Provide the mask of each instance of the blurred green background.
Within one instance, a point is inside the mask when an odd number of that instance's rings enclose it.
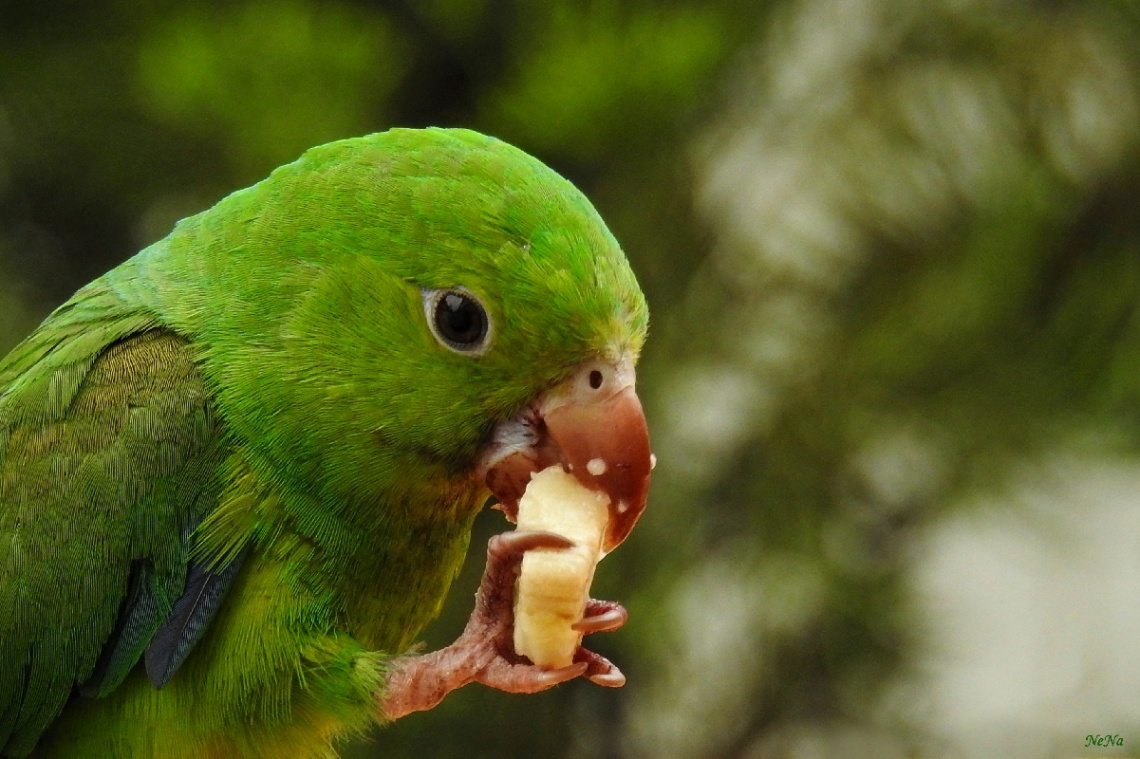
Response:
[[[75,289],[168,232],[177,219],[203,209],[318,143],[395,126],[466,126],[494,134],[538,156],[584,189],[625,247],[652,306],[652,333],[639,376],[659,463],[647,513],[630,540],[600,566],[595,594],[624,601],[633,615],[626,629],[592,642],[625,669],[630,685],[615,692],[576,682],[536,696],[510,696],[473,686],[344,750],[347,757],[885,758],[1135,755],[1140,738],[1140,6],[1126,0],[649,0],[621,2],[489,0],[153,2],[96,0],[0,5],[0,349],[7,350]],[[497,512],[482,515],[470,564],[425,640],[433,648],[453,640],[469,611],[487,537],[507,527]],[[1087,734],[1120,734],[1124,747],[1086,748]]]

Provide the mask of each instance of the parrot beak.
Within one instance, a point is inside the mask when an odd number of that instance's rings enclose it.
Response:
[[[583,485],[610,497],[610,520],[602,548],[607,553],[626,539],[645,507],[653,462],[644,413],[634,389],[635,373],[630,358],[615,363],[596,358],[585,363],[566,380],[540,396],[513,418],[498,424],[478,463],[478,473],[512,523],[516,519],[518,503],[533,473],[559,463]]]

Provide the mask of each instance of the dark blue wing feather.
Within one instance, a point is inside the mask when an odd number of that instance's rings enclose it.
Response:
[[[221,602],[239,570],[245,555],[243,551],[225,565],[215,569],[206,561],[195,562],[190,567],[184,592],[176,602],[168,620],[152,637],[145,653],[145,665],[148,677],[155,688],[161,689],[175,673],[204,633],[220,607]]]

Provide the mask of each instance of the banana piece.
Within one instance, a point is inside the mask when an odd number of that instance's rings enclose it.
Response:
[[[570,627],[582,619],[596,564],[604,556],[601,547],[609,519],[609,497],[585,487],[559,465],[554,465],[533,475],[519,503],[516,529],[547,531],[562,535],[575,543],[567,549],[531,549],[524,554],[515,595],[514,647],[517,653],[526,656],[536,665],[557,668],[569,666],[583,635]]]

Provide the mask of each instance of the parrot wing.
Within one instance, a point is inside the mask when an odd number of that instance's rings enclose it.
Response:
[[[221,566],[191,559],[190,533],[219,500],[223,430],[194,361],[189,342],[123,302],[100,280],[76,294],[0,364],[0,754],[22,755],[32,748],[76,688],[85,696],[103,696],[116,688],[145,652],[147,673],[157,688],[165,684],[203,632],[237,570],[240,558]]]

